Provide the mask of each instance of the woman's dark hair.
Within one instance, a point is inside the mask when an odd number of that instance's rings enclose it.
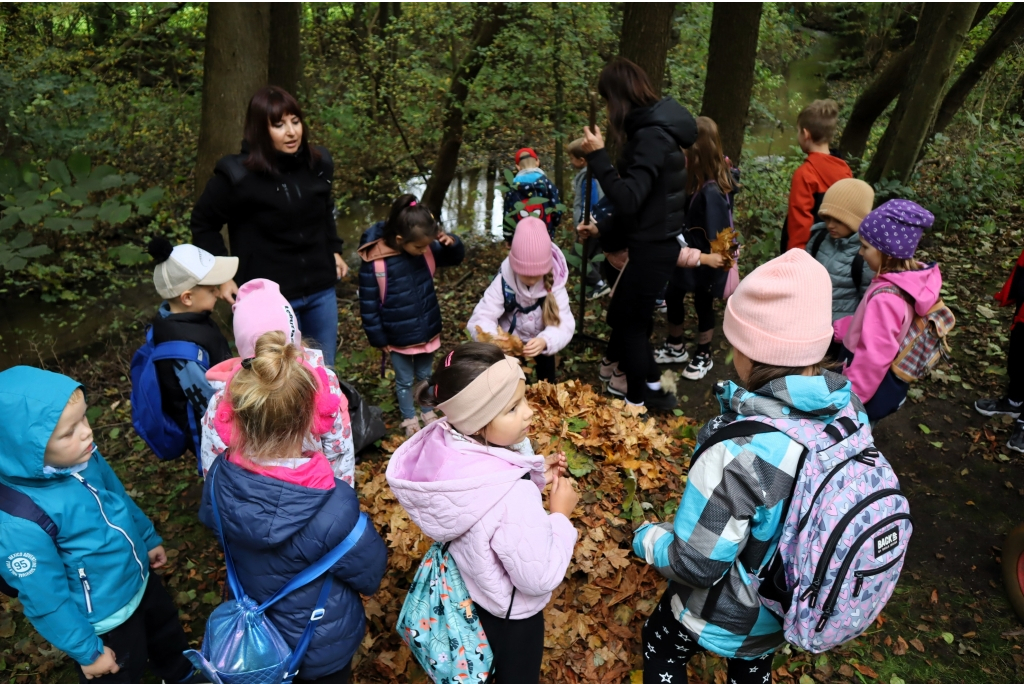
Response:
[[[437,223],[432,213],[411,194],[405,194],[400,196],[394,201],[385,224],[383,232],[383,237],[387,245],[393,248],[398,248],[396,238],[401,237],[404,242],[415,241],[423,238],[436,236],[438,229]]]
[[[658,102],[658,98],[647,74],[640,66],[623,57],[614,57],[601,71],[598,84],[598,92],[607,103],[610,133],[620,143],[625,135],[624,128],[625,120],[630,111],[635,108],[649,106]]]
[[[493,365],[501,361],[505,355],[499,347],[490,343],[469,342],[460,345],[438,362],[431,377],[414,388],[414,402],[422,406],[433,407],[452,398]]]
[[[276,159],[278,154],[273,144],[269,130],[270,125],[280,122],[286,115],[295,115],[302,123],[302,143],[299,150],[307,150],[311,169],[320,160],[319,152],[308,143],[309,127],[305,120],[299,103],[290,93],[277,86],[266,86],[255,93],[249,102],[244,127],[244,138],[249,146],[249,153],[244,165],[252,171],[263,173],[277,173]]]

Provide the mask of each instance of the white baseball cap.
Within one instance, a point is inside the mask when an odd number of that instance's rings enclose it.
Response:
[[[165,261],[158,263],[154,271],[154,284],[158,293],[165,298],[174,298],[198,285],[220,285],[232,279],[237,271],[239,261],[237,257],[216,257],[210,253],[191,244],[183,244],[173,248],[169,257]]]

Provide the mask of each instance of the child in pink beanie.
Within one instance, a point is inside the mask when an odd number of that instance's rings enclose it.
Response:
[[[466,326],[475,341],[481,332],[494,335],[501,331],[517,335],[524,343],[524,357],[536,359],[537,380],[555,381],[555,355],[571,341],[575,328],[566,287],[569,271],[566,261],[560,249],[553,245],[544,222],[533,216],[518,221],[512,241],[509,256],[502,262],[498,276],[492,282],[475,308]]]
[[[728,381],[714,387],[722,412],[700,429],[682,500],[672,523],[645,523],[635,531],[632,550],[671,582],[642,630],[643,674],[658,674],[663,682],[686,682],[686,664],[698,652],[707,651],[726,657],[729,682],[771,682],[773,652],[786,642],[781,619],[760,601],[758,576],[772,561],[785,526],[794,524],[784,515],[796,481],[802,454],[810,444],[821,450],[857,430],[871,437],[866,415],[845,377],[820,368],[832,338],[831,280],[828,271],[804,250],[791,250],[753,270],[725,303],[724,332],[733,347],[734,367],[745,388]],[[707,602],[712,587],[716,602]]]
[[[316,375],[319,388],[317,399],[318,416],[312,431],[303,443],[303,454],[307,457],[321,451],[330,463],[336,477],[353,486],[355,457],[347,398],[342,391],[336,374],[325,364],[323,352],[303,345],[295,313],[275,282],[267,279],[254,279],[241,286],[232,309],[234,334],[239,356],[213,366],[207,373],[207,379],[215,391],[202,420],[202,440],[201,459],[204,476],[218,456],[227,450],[231,442],[230,425],[223,413],[230,407],[230,401],[224,402],[231,379],[247,359],[254,357],[257,338],[270,331],[283,331],[286,341],[304,349],[303,361]]]

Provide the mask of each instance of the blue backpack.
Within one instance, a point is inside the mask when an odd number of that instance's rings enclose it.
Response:
[[[354,528],[342,542],[309,567],[297,574],[261,605],[246,595],[237,576],[223,532],[216,494],[216,476],[220,466],[211,469],[209,483],[212,512],[225,557],[228,584],[234,599],[222,603],[212,613],[207,622],[201,651],[187,650],[183,654],[213,683],[290,683],[298,673],[318,622],[323,618],[333,584],[333,577],[329,570],[354,547],[367,527],[367,515],[361,512]],[[267,609],[288,594],[326,575],[315,606],[294,650],[290,648],[279,631],[264,614]]]
[[[51,518],[25,494],[0,482],[0,510],[9,515],[35,523],[49,535],[57,549],[61,550],[60,546],[57,541],[58,528]],[[18,591],[0,577],[0,593],[12,598],[18,596]],[[16,559],[8,564],[17,564]],[[20,570],[14,567],[15,572]]]
[[[146,330],[146,342],[135,352],[130,365],[132,422],[136,431],[159,459],[170,460],[180,458],[187,451],[188,441],[181,427],[164,412],[156,362],[166,360],[178,360],[196,362],[206,371],[209,367],[210,361],[209,354],[197,344],[185,341],[170,341],[154,345],[151,326]],[[190,431],[197,458],[200,448],[199,417],[193,401],[189,399],[187,412]]]

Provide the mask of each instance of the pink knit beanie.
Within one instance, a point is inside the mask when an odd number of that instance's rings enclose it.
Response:
[[[541,219],[534,217],[526,217],[519,221],[516,227],[511,246],[509,260],[514,273],[523,276],[544,276],[552,270],[552,243],[548,233],[546,225]]]
[[[741,280],[736,290],[727,301],[722,329],[730,343],[753,361],[785,367],[801,367],[816,364],[823,359],[833,337],[832,316],[832,283],[827,269],[802,249],[793,249],[757,268]]]
[[[287,341],[297,346],[301,346],[301,334],[299,330],[295,313],[290,305],[280,292],[279,284],[267,279],[254,279],[240,286],[233,308],[233,325],[235,341],[239,354],[243,359],[254,356],[256,340],[265,333],[279,330],[285,333]]]

